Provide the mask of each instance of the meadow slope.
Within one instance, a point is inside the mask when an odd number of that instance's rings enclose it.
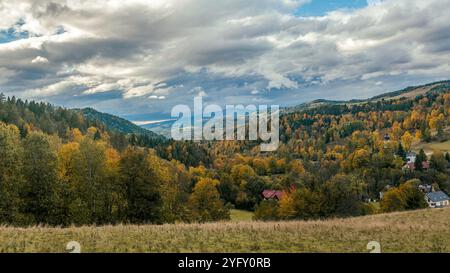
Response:
[[[42,227],[22,228],[0,227],[0,252],[66,252],[66,244],[70,241],[78,241],[81,245],[81,252],[368,252],[366,246],[369,241],[381,242],[382,252],[450,252],[450,208],[446,209],[425,210],[376,215],[364,217],[321,221],[267,222],[227,222],[204,224],[146,225],[141,226],[129,225],[93,227],[55,228]]]

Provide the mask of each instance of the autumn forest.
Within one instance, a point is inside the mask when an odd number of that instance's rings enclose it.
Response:
[[[438,151],[428,153],[415,147],[422,143],[442,143],[450,139],[450,82],[440,82],[421,87],[427,91],[410,96],[413,89],[361,101],[337,102],[322,101],[284,109],[280,119],[280,146],[276,152],[260,152],[258,142],[248,141],[193,142],[189,141],[175,141],[151,134],[121,130],[79,110],[67,109],[40,102],[28,101],[0,95],[0,223],[17,226],[44,224],[55,226],[116,224],[121,223],[143,223],[210,222],[230,219],[230,208],[254,212],[255,220],[321,219],[335,217],[347,217],[424,208],[428,206],[418,185],[428,185],[450,194],[449,153]],[[407,152],[418,150],[414,168],[406,168]],[[265,189],[281,192],[279,200],[266,199],[261,195]]]

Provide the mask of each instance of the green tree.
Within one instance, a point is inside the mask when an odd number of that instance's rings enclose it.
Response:
[[[307,188],[304,188],[297,191],[294,195],[294,203],[296,214],[296,218],[307,220],[308,219],[314,219],[318,218],[322,216],[323,204],[324,198],[320,192],[312,191]]]
[[[255,211],[255,220],[267,221],[271,221],[279,219],[278,217],[278,213],[279,207],[278,201],[274,200],[263,200],[257,207]]]
[[[440,172],[445,172],[447,168],[448,161],[446,160],[444,154],[441,152],[437,151],[432,154],[430,161],[430,167]]]
[[[406,160],[406,153],[404,149],[402,144],[400,142],[398,148],[397,152],[397,156],[398,156],[404,160],[405,162]]]
[[[407,204],[406,203],[406,199],[404,194],[400,189],[396,188],[392,188],[385,192],[383,197],[380,203],[380,207],[383,212],[386,212],[401,211],[405,209]]]
[[[415,165],[415,169],[418,171],[422,171],[423,169],[422,163],[426,161],[427,161],[427,157],[423,149],[421,149],[419,153],[416,157],[416,159],[414,163]]]
[[[20,192],[24,184],[24,179],[22,174],[23,162],[23,150],[20,141],[19,131],[17,127],[13,125],[7,125],[1,122],[0,123],[0,223],[7,224],[29,224],[22,213],[23,207],[23,203],[20,194]]]
[[[120,162],[120,168],[121,178],[125,187],[125,194],[127,202],[127,220],[132,223],[161,223],[161,211],[162,199],[160,193],[160,186],[158,178],[151,171],[147,159],[148,154],[143,148],[129,147],[123,152]]]
[[[35,223],[59,224],[57,217],[58,213],[57,180],[57,157],[56,152],[52,146],[49,137],[43,133],[33,132],[28,135],[24,141],[24,172],[27,183],[25,189],[26,207],[25,211],[33,216]]]
[[[399,189],[403,194],[405,201],[405,209],[408,210],[413,210],[425,208],[427,207],[427,202],[425,201],[425,197],[423,193],[418,189],[418,182],[420,182],[421,181],[413,182],[416,180],[412,180],[400,185]]]
[[[447,152],[445,155],[445,159],[449,162],[450,162],[450,153]]]
[[[89,212],[90,223],[103,223],[107,217],[105,213],[106,200],[105,200],[107,193],[105,184],[109,182],[106,175],[106,157],[105,153],[106,147],[101,143],[95,142],[92,138],[84,137],[80,144],[80,150],[79,161],[77,164],[76,171],[79,199],[86,204]]]
[[[350,216],[361,215],[363,206],[362,200],[365,189],[365,185],[354,176],[338,174],[324,184],[323,191],[324,198],[323,209],[327,215],[339,216],[343,217]]]
[[[76,142],[70,142],[61,146],[58,151],[57,170],[58,176],[58,180],[60,184],[59,190],[59,194],[61,201],[60,205],[63,217],[61,220],[61,224],[66,226],[72,224],[80,225],[85,224],[91,224],[91,216],[88,205],[85,201],[85,197],[81,193],[82,186],[80,164],[81,161],[80,144]]]

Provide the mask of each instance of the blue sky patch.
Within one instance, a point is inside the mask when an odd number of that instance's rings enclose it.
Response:
[[[8,43],[17,40],[24,39],[29,37],[29,34],[26,32],[19,33],[17,32],[12,28],[11,28],[7,30],[1,30],[0,33],[0,44],[3,43]]]
[[[297,10],[295,14],[299,16],[323,16],[328,12],[340,9],[355,9],[362,8],[367,6],[367,0],[330,0],[332,1],[324,0],[312,0],[311,2],[302,6]]]

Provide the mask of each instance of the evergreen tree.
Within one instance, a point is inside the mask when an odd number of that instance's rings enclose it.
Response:
[[[423,166],[422,163],[427,161],[427,157],[423,149],[421,149],[419,153],[416,157],[416,159],[414,163],[415,164],[415,168],[417,171],[421,171],[423,170]]]
[[[397,155],[405,161],[406,161],[406,153],[404,149],[402,144],[400,142],[398,147],[397,154]]]

